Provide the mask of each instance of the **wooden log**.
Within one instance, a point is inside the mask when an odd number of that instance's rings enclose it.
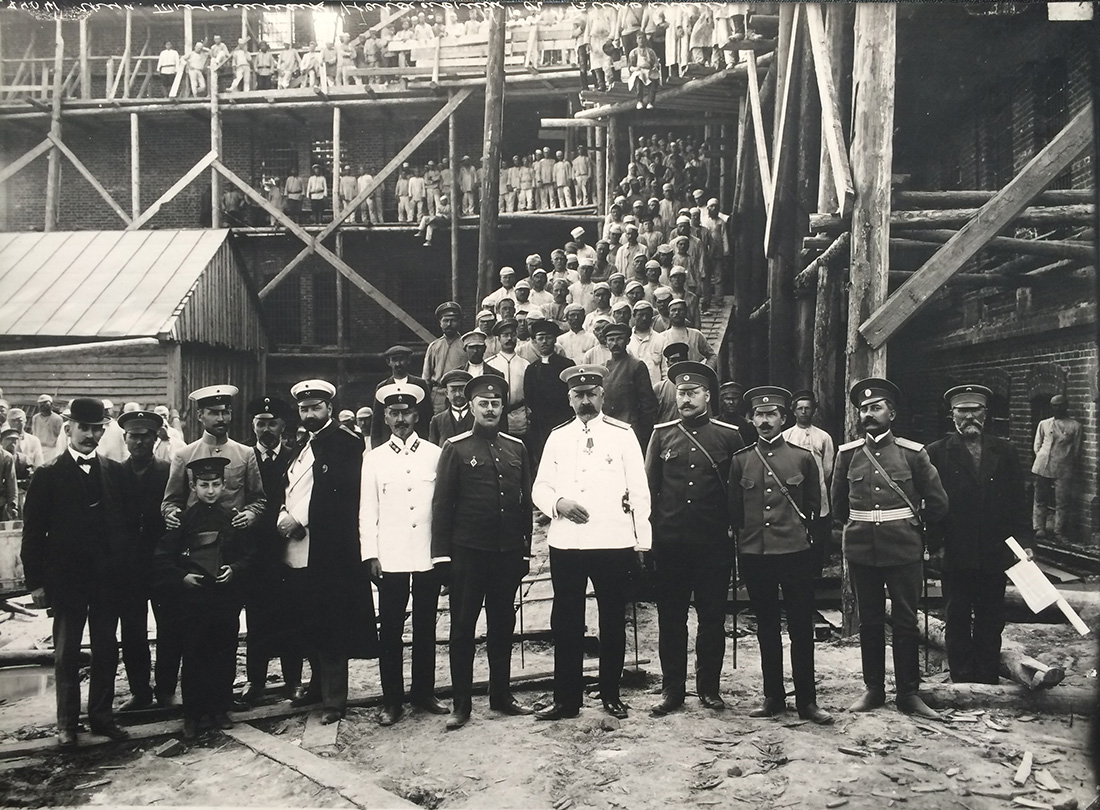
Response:
[[[79,22],[79,51],[80,83],[80,96],[83,100],[92,98],[91,76],[88,27],[88,17],[82,17]]]
[[[211,59],[209,68],[208,85],[210,117],[210,136],[211,146],[210,153],[214,155],[216,160],[220,160],[222,153],[222,130],[221,126],[218,81],[218,75]],[[217,171],[212,168],[211,173],[211,198],[212,228],[222,228],[222,208],[221,177]]]
[[[818,399],[822,427],[832,435],[839,435],[843,420],[843,398],[840,390],[843,379],[839,361],[844,322],[843,299],[843,288],[849,249],[850,233],[845,232],[817,260],[817,271],[814,322],[813,389]],[[844,262],[832,260],[834,256]]]
[[[450,226],[451,292],[451,300],[457,301],[459,297],[459,236],[461,197],[459,182],[459,165],[457,131],[455,114],[453,112],[448,118],[448,150],[452,179],[450,188],[448,192],[451,203]]]
[[[896,190],[891,198],[894,210],[979,207],[990,201],[998,193],[995,191],[975,190],[908,191]],[[1051,206],[1085,204],[1094,202],[1095,189],[1046,190],[1037,195],[1033,202],[1040,206]]]
[[[979,708],[984,709],[1025,710],[1047,714],[1074,714],[1089,715],[1094,711],[1096,704],[1096,689],[1090,686],[1072,686],[1055,690],[1031,691],[1018,684],[997,685],[968,683],[946,683],[934,684],[924,683],[921,687],[921,695],[927,704],[938,709],[954,708],[958,709]]]
[[[1094,245],[1086,241],[1031,239],[1024,239],[1008,237],[993,237],[983,249],[1001,252],[1020,253],[1057,258],[1071,258],[1091,261],[1095,255]],[[932,244],[943,244],[953,238],[957,231],[945,229],[911,230],[898,230],[891,231],[894,238],[912,240]]]
[[[764,250],[769,259],[775,257],[781,225],[777,224],[779,195],[788,192],[785,186],[794,164],[792,150],[793,138],[787,133],[793,133],[797,116],[792,109],[795,84],[798,71],[799,44],[798,39],[802,4],[785,4],[780,7],[780,35],[776,53],[778,70],[776,102],[773,120],[773,153],[771,172],[774,182],[771,189],[771,201],[767,208]],[[773,315],[779,309],[773,306]]]
[[[1022,170],[963,226],[957,235],[929,260],[921,270],[859,326],[860,334],[873,346],[880,347],[922,308],[945,280],[956,272],[980,250],[987,241],[1024,213],[1031,200],[1082,153],[1093,145],[1093,107],[1090,101]],[[1082,222],[1095,224],[1095,206],[1081,206]],[[1072,221],[1068,211],[1047,222]],[[1048,212],[1077,207],[1048,207]]]
[[[140,162],[140,125],[139,116],[134,112],[130,116],[130,136],[131,178],[131,218],[138,218],[141,213],[141,196],[140,189],[141,185]]]
[[[55,662],[54,650],[50,649],[43,650],[33,649],[18,649],[2,648],[0,652],[0,667],[16,667],[38,665],[53,666]],[[81,665],[90,662],[90,653],[82,650],[79,654]]]
[[[1059,593],[1082,619],[1087,624],[1092,627],[1100,626],[1100,593],[1060,588]],[[1026,603],[1016,587],[1010,584],[1006,590],[1006,605],[1027,610]],[[1040,614],[1045,618],[1050,617],[1053,621],[1061,622],[1065,619],[1056,607],[1052,607]]]
[[[48,156],[48,164],[46,189],[44,231],[49,232],[56,229],[60,190],[60,169],[61,153],[58,145],[61,140],[62,69],[64,53],[64,43],[61,16],[55,19],[55,34],[54,79],[52,90],[51,122],[49,136],[52,147]]]
[[[74,166],[78,171],[108,205],[128,226],[131,222],[131,218],[114,199],[110,193],[98,180],[76,155],[60,140],[55,140],[51,133],[48,138],[56,147]]]
[[[50,150],[53,146],[52,142],[47,138],[15,160],[0,170],[0,185],[13,176],[40,156]]]
[[[504,7],[496,6],[489,10],[490,25],[483,125],[484,147],[482,156],[483,178],[481,193],[481,214],[478,245],[477,286],[475,301],[480,301],[493,290],[496,272],[501,158],[500,151],[503,122],[505,79],[505,41],[507,36]]]
[[[821,101],[821,161],[822,171],[827,164],[830,188],[828,192],[823,191],[826,183],[823,178],[819,189],[818,210],[823,211],[822,204],[833,203],[832,207],[841,215],[850,212],[854,197],[848,153],[842,123],[845,119],[837,88],[840,83],[842,37],[838,35],[840,24],[833,24],[827,34],[824,19],[824,4],[806,4],[808,35],[812,48],[819,97]],[[843,11],[837,8],[828,13],[842,19]]]
[[[1090,203],[1058,206],[1038,206],[1023,208],[1000,227],[1009,224],[1039,226],[1092,225],[1096,218],[1096,207]],[[930,209],[895,211],[890,216],[889,225],[901,229],[939,229],[965,226],[972,221],[982,209],[968,208],[953,209]],[[843,218],[834,214],[811,214],[809,218],[810,229],[817,232],[838,233],[848,226]],[[972,252],[976,252],[985,247],[984,243]]]
[[[745,57],[748,86],[748,93],[752,118],[755,147],[762,187],[764,193],[765,211],[769,213],[772,199],[772,178],[766,137],[764,130],[763,107],[757,69],[758,65],[755,52],[745,50],[741,55]]]
[[[214,152],[208,152],[205,156],[140,215],[127,226],[125,230],[138,230],[157,214],[162,206],[173,199],[204,171],[213,165],[217,157]]]
[[[119,76],[121,76],[123,84],[123,98],[129,97],[129,89],[131,82],[132,33],[133,27],[132,8],[128,7],[125,14],[125,41],[121,69],[116,79],[116,84]],[[111,97],[114,97],[114,89],[112,89]]]

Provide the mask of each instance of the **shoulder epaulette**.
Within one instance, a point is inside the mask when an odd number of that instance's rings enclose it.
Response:
[[[900,437],[895,436],[895,444],[906,449],[916,451],[924,450],[924,445],[914,441]]]
[[[659,423],[654,425],[654,430],[661,428],[665,428],[674,426],[678,424],[680,420],[666,421],[668,422]]]
[[[552,432],[565,427],[573,423],[576,419],[575,415],[574,417],[552,428],[551,431]]]
[[[740,431],[738,427],[732,424],[716,419],[712,418],[710,423],[720,426],[724,428],[731,429],[739,433]]]
[[[468,430],[461,433],[455,435],[446,440],[452,443],[456,443],[461,440],[471,437],[473,434],[473,430]]]
[[[630,424],[614,418],[604,415],[604,420],[607,424],[626,430],[631,430],[632,428]]]
[[[509,434],[502,432],[498,433],[498,435],[501,438],[507,439],[520,444],[523,444],[522,440]]]
[[[864,440],[858,439],[841,445],[838,449],[838,451],[844,451],[851,450],[855,449],[864,444]]]

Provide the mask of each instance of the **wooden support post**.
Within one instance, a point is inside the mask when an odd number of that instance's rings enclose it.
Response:
[[[919,311],[946,280],[961,269],[985,244],[1024,210],[1032,199],[1079,155],[1094,143],[1092,127],[1093,109],[1090,101],[1051,142],[1032,158],[1016,177],[986,204],[978,212],[962,229],[886,302],[880,301],[866,321],[859,324],[859,333],[877,350]]]
[[[0,185],[32,162],[40,156],[50,150],[53,144],[48,137],[19,158],[0,169]]]
[[[497,256],[497,232],[499,208],[500,149],[504,110],[505,61],[505,11],[503,6],[495,6],[488,10],[490,23],[483,131],[485,144],[482,159],[484,171],[481,193],[481,214],[479,223],[478,280],[475,301],[479,301],[492,290]]]
[[[793,108],[793,99],[799,51],[798,36],[801,4],[783,4],[780,9],[780,30],[776,53],[776,64],[777,70],[775,111],[773,121],[773,154],[771,170],[773,181],[765,235],[765,253],[771,258],[776,252],[780,232],[783,228],[776,220],[785,214],[777,210],[780,196],[785,195],[790,199],[790,189],[785,187],[785,181],[789,175],[789,167],[793,165],[790,134],[797,128],[791,124],[797,116]]]
[[[130,143],[131,165],[131,210],[133,219],[137,219],[141,213],[140,176],[140,127],[139,116],[135,113],[130,114]]]
[[[61,100],[62,67],[64,52],[64,45],[61,16],[55,19],[55,46],[50,135],[53,146],[48,155],[48,168],[45,207],[44,231],[49,232],[56,229],[60,189],[61,154],[57,144],[61,139]]]
[[[128,7],[125,14],[125,42],[124,46],[122,70],[121,72],[122,80],[123,97],[128,98],[131,81],[132,37],[133,22],[132,15],[132,8]]]
[[[336,383],[338,390],[346,383],[346,372],[345,353],[347,346],[345,331],[346,327],[344,314],[345,304],[346,279],[340,272],[336,272],[336,342],[337,346],[336,369]],[[345,236],[342,231],[337,231],[335,239],[335,253],[342,261],[344,258],[344,248]]]
[[[331,202],[334,216],[340,207],[340,186],[343,166],[342,157],[341,130],[341,109],[339,105],[334,105],[332,113],[333,180],[331,192],[332,196]]]
[[[732,142],[732,127],[726,122],[716,124],[720,149],[719,168],[719,184],[717,197],[720,202],[721,210],[730,211],[730,191],[732,187],[731,178],[731,167],[735,165],[730,158],[735,152],[735,148]]]
[[[834,202],[832,208],[842,214],[850,212],[854,193],[851,182],[851,172],[843,129],[844,113],[838,94],[843,39],[840,24],[833,24],[827,34],[823,18],[825,6],[818,4],[806,4],[808,36],[812,49],[819,97],[821,101],[821,167],[828,166],[830,189],[825,191],[826,182],[822,178],[818,195]],[[842,19],[843,9],[837,7],[829,10],[830,18]]]
[[[839,385],[841,372],[839,363],[842,331],[844,323],[843,291],[849,248],[850,233],[846,233],[837,238],[837,251],[843,255],[831,260],[823,254],[816,262],[818,266],[813,331],[813,389],[818,398],[820,419],[823,428],[833,436],[841,435],[845,399]]]
[[[788,230],[779,249],[791,256],[791,269],[797,272],[799,265],[797,258],[802,238],[807,232],[806,221],[802,213],[814,209],[817,200],[821,134],[819,127],[821,116],[817,92],[814,86],[813,53],[808,37],[802,37],[801,60],[798,72],[797,155],[794,182],[795,201],[786,223]],[[810,388],[813,382],[814,326],[816,286],[810,286],[800,292],[796,284],[795,289],[797,313],[795,318],[797,378],[798,387]]]
[[[212,150],[202,158],[183,176],[127,226],[126,230],[136,230],[140,228],[156,215],[162,206],[172,200],[185,188],[206,170],[214,164],[217,156]]]
[[[80,85],[81,91],[79,96],[83,99],[88,99],[92,97],[88,22],[88,17],[83,17],[79,22],[79,41]]]
[[[606,183],[606,170],[607,128],[600,128],[595,131],[595,146],[591,153],[595,167],[595,194],[598,212],[607,212]]]
[[[566,160],[572,160],[576,147],[576,127],[567,126],[565,129],[565,144],[564,144]],[[571,120],[575,110],[574,97],[571,95],[566,98],[567,106],[567,115],[569,120]]]
[[[183,11],[184,34],[183,38],[184,42],[184,57],[192,51],[194,44],[193,15],[193,11],[191,5],[185,5]]]
[[[241,9],[241,29],[240,38],[245,39],[249,37],[248,28],[248,4],[242,4]]]
[[[0,98],[4,97],[4,84],[5,76],[3,56],[3,31],[0,29]]]
[[[606,142],[605,199],[607,206],[613,200],[617,193],[619,173],[619,157],[620,121],[617,116],[611,116],[609,120]]]
[[[747,71],[748,91],[754,134],[754,140],[766,211],[770,209],[772,198],[772,186],[771,171],[766,138],[764,130],[760,84],[758,76],[756,55],[754,51],[741,51],[741,55],[746,61]]]
[[[460,207],[462,203],[459,185],[459,173],[460,169],[457,142],[456,114],[452,112],[448,118],[448,151],[452,177],[451,186],[447,192],[451,199],[450,230],[451,288],[451,300],[458,301],[459,295],[459,221]],[[453,100],[453,90],[448,94]]]
[[[209,70],[208,90],[210,98],[210,124],[211,152],[216,160],[220,160],[222,153],[222,143],[221,122],[218,85],[218,76],[211,59]],[[221,176],[216,169],[211,169],[211,226],[216,229],[222,227],[222,211]]]
[[[52,134],[47,137],[51,142],[74,166],[84,178],[122,220],[129,226],[131,219],[106,189],[69,148],[59,139],[55,139]]]

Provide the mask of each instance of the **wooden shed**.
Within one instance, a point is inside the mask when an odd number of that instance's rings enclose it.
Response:
[[[259,302],[231,247],[228,230],[87,231],[0,234],[0,388],[12,406],[32,406],[39,394],[50,393],[59,403],[79,395],[105,396],[117,404],[133,400],[149,407],[162,403],[179,408],[189,437],[196,433],[196,424],[188,415],[188,392],[204,385],[230,382],[241,389],[233,434],[244,436],[244,403],[263,389],[265,370],[266,335]]]

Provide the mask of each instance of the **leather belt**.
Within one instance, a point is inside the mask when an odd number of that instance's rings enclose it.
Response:
[[[857,510],[855,509],[850,510],[849,514],[850,520],[861,522],[870,522],[879,523],[887,521],[902,520],[913,518],[915,516],[912,510],[906,506],[902,508],[894,509]]]

